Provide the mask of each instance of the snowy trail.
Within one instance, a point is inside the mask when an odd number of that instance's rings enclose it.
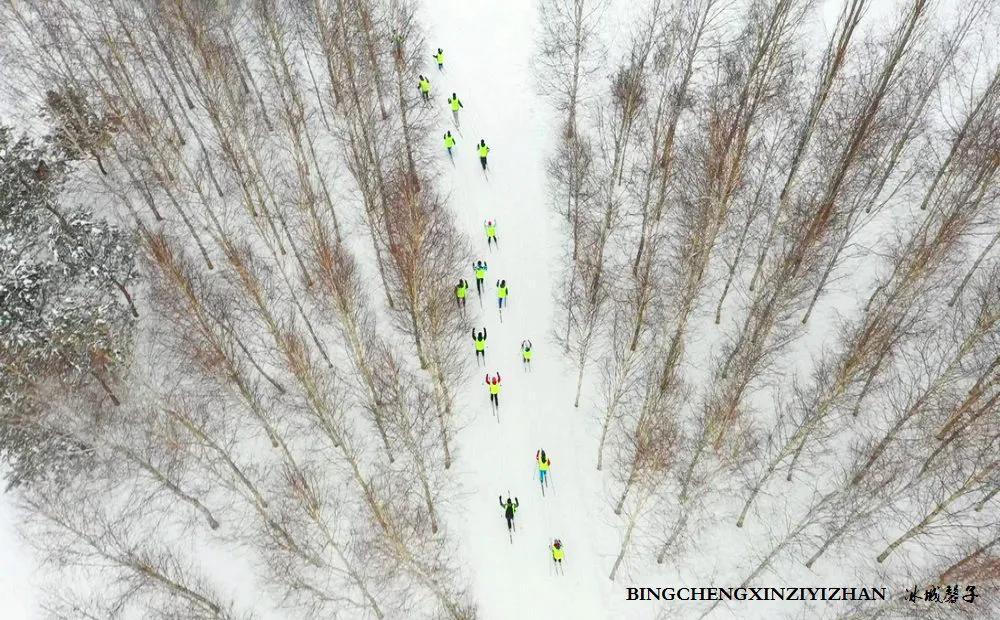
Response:
[[[458,452],[452,474],[461,485],[460,497],[450,514],[461,545],[462,563],[471,567],[469,578],[483,619],[507,619],[526,614],[563,618],[622,617],[608,608],[623,598],[623,588],[607,581],[608,549],[597,549],[596,541],[607,540],[607,524],[599,523],[596,515],[609,513],[600,501],[600,482],[592,462],[597,449],[586,408],[572,408],[575,375],[552,340],[553,289],[559,269],[560,230],[547,202],[544,172],[546,154],[551,151],[554,129],[547,105],[535,92],[531,67],[537,10],[534,2],[473,3],[450,0],[433,0],[425,4],[423,18],[429,26],[427,67],[438,122],[436,140],[449,128],[456,134],[446,100],[454,91],[466,106],[460,113],[462,135],[456,135],[454,168],[441,150],[442,188],[449,194],[458,227],[473,240],[474,257],[488,262],[482,310],[472,290],[467,307],[468,325],[489,329],[485,369],[476,365],[470,336],[467,355],[471,378],[458,397],[461,430],[454,441]],[[534,453],[542,447],[553,461],[549,491],[543,499],[535,470]],[[513,544],[509,542],[498,495],[520,498]],[[491,412],[484,374],[501,372],[500,424]],[[547,545],[558,536],[566,546],[565,576],[555,575]],[[505,278],[511,292],[501,325],[498,315],[495,282]],[[532,373],[522,371],[519,344],[529,338],[535,346]],[[500,251],[487,251],[483,222],[495,218]],[[490,147],[488,180],[481,172],[475,146],[482,137]],[[438,71],[430,56],[438,46],[445,51],[445,72]],[[467,278],[474,290],[470,261]]]

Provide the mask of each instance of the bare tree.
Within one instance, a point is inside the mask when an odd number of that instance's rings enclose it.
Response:
[[[892,351],[899,345],[901,331],[911,319],[915,302],[935,281],[934,276],[947,265],[950,257],[961,248],[961,240],[977,223],[978,216],[989,204],[986,194],[997,165],[991,158],[982,159],[983,152],[974,147],[962,150],[968,158],[950,158],[946,163],[949,167],[949,193],[935,192],[936,183],[927,191],[935,193],[934,209],[898,252],[898,258],[887,282],[879,285],[875,293],[882,292],[878,305],[870,309],[848,335],[845,349],[837,366],[817,376],[822,385],[796,432],[770,462],[760,481],[766,481],[780,462],[790,455],[794,459],[812,432],[841,401],[851,393],[850,388],[867,371],[869,378],[862,386],[857,398],[863,399],[875,373],[883,368]],[[965,141],[979,132],[971,130],[957,138]],[[744,506],[743,516],[752,503],[756,491],[752,490],[750,498]],[[983,136],[992,135],[988,121],[982,126]],[[992,84],[982,97],[992,98]],[[972,113],[979,113],[984,107],[976,105]],[[760,491],[759,482],[754,489]]]

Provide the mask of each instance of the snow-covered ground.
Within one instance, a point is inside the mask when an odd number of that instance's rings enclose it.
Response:
[[[12,504],[12,497],[8,494],[0,494],[0,618],[7,620],[26,620],[37,616],[33,612],[36,598],[31,583],[32,565],[30,553],[15,531],[15,516]],[[0,483],[5,489],[6,483],[0,474]]]
[[[468,343],[469,379],[459,392],[455,408],[459,413],[450,501],[442,507],[459,551],[453,563],[463,568],[482,620],[536,617],[547,619],[653,618],[662,612],[690,617],[692,607],[625,600],[627,586],[734,586],[745,576],[757,542],[785,525],[781,520],[766,518],[737,531],[731,520],[699,539],[700,550],[689,553],[690,565],[640,563],[625,568],[614,583],[607,576],[618,552],[622,527],[610,508],[618,490],[594,468],[599,429],[592,409],[598,387],[586,382],[580,409],[573,408],[576,371],[553,340],[555,288],[560,281],[565,231],[548,203],[545,171],[558,124],[553,111],[537,91],[533,71],[538,17],[536,1],[426,0],[419,15],[427,33],[427,63],[434,105],[440,110],[432,143],[440,146],[440,134],[451,128],[457,140],[453,165],[442,153],[439,163],[439,189],[448,195],[458,229],[473,241],[474,257],[490,264],[481,306],[472,290],[468,304],[468,326],[489,330],[485,367],[475,367],[472,343]],[[11,497],[0,494],[0,620],[16,620],[41,617],[30,585],[33,568],[30,552],[15,536]],[[832,319],[851,312],[874,268],[871,261],[824,302],[789,363],[804,362],[832,341]],[[831,562],[822,574],[800,575],[798,564],[769,579],[768,585],[863,585]],[[788,603],[780,605],[747,605],[738,610],[740,617],[764,618],[800,613],[802,609]],[[517,532],[509,540],[497,495],[518,497]],[[548,491],[542,496],[533,455],[543,448],[553,461]],[[491,411],[484,375],[499,372],[503,378],[498,421]],[[817,41],[825,38],[841,2],[828,0],[817,13]],[[562,539],[566,550],[564,574],[555,574],[548,546],[554,538]],[[463,102],[460,131],[455,131],[444,100],[454,92]],[[512,292],[501,323],[493,284],[504,278]],[[609,10],[605,42],[613,48],[623,19],[619,13]],[[491,147],[488,177],[481,172],[475,146],[482,137]],[[522,370],[519,344],[529,338],[535,346],[531,373]],[[496,220],[499,249],[487,250],[483,224],[486,219]],[[708,360],[715,336],[692,342],[695,360]],[[447,56],[443,73],[432,67],[431,49],[441,47]],[[587,378],[596,378],[600,369],[592,364]],[[757,394],[755,400],[767,401],[769,394]]]
[[[537,14],[536,2],[473,2],[436,0],[423,6],[429,45],[446,50],[445,72],[429,75],[438,104],[454,91],[463,102],[454,168],[444,159],[441,170],[442,190],[448,192],[459,229],[473,239],[476,253],[490,265],[481,310],[474,295],[469,300],[470,325],[488,327],[487,367],[474,370],[458,404],[463,415],[453,476],[463,492],[449,511],[464,556],[455,561],[467,567],[483,620],[533,616],[549,618],[593,618],[632,617],[636,609],[623,607],[624,588],[606,579],[618,537],[600,515],[609,514],[593,463],[597,443],[590,414],[573,408],[575,373],[553,341],[553,291],[560,269],[562,238],[546,194],[545,161],[550,153],[556,124],[549,106],[536,92],[532,70]],[[492,416],[484,380],[486,371],[503,375],[499,422]],[[498,494],[520,498],[513,543],[509,542]],[[544,448],[552,460],[551,485],[544,499],[537,478],[534,454]],[[566,545],[565,576],[555,575],[547,546],[557,537]],[[500,324],[494,285],[502,277],[511,289],[508,307]],[[496,219],[499,251],[488,252],[482,223],[489,218]],[[484,138],[490,147],[489,179],[482,174],[474,145]],[[521,369],[520,342],[531,339],[535,352],[530,375]],[[439,134],[452,127],[450,114],[441,112]]]

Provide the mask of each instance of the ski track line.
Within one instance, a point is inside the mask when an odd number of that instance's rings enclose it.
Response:
[[[429,26],[426,43],[437,150],[442,181],[459,229],[474,242],[464,276],[472,282],[471,262],[481,258],[488,263],[482,311],[476,299],[467,304],[467,335],[473,326],[488,328],[485,369],[476,364],[473,343],[466,344],[471,377],[455,399],[459,430],[455,437],[454,474],[460,488],[449,526],[459,535],[459,564],[470,567],[466,574],[482,619],[510,619],[528,611],[555,618],[599,618],[634,617],[645,610],[616,606],[624,597],[624,584],[612,584],[606,577],[618,540],[608,540],[609,527],[596,514],[604,505],[601,480],[593,465],[597,439],[586,429],[592,422],[588,407],[572,408],[575,373],[552,340],[553,289],[560,267],[561,233],[550,210],[545,185],[545,159],[551,150],[554,133],[545,103],[536,93],[531,66],[537,17],[536,3],[523,0],[491,4],[430,0],[421,15]],[[512,545],[508,540],[503,511],[496,498],[507,493],[520,499]],[[542,447],[553,461],[546,497],[541,494],[533,454]],[[501,373],[500,425],[491,412],[485,373]],[[565,546],[564,575],[555,574],[548,544],[559,537]],[[510,291],[502,325],[498,318],[495,282],[505,278]],[[447,99],[454,91],[464,104],[460,114],[462,135],[457,135]],[[481,137],[490,147],[488,178],[484,178],[475,149]],[[526,373],[521,366],[520,343],[526,338],[533,342],[532,372]],[[448,161],[439,137],[450,128],[456,138],[453,167]],[[495,219],[499,249],[487,250],[483,221]],[[440,46],[445,52],[445,72],[438,71],[430,54]]]

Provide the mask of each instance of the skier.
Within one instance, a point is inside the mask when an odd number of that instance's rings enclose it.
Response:
[[[549,468],[551,465],[551,460],[547,458],[544,450],[541,449],[536,451],[536,463],[538,468],[540,484],[546,486],[547,486],[547,476]],[[544,495],[544,488],[543,493]]]
[[[486,220],[484,223],[484,227],[488,244],[488,248],[492,248],[491,244],[495,245],[498,249],[498,240],[496,234],[496,222],[493,220]]]
[[[530,371],[530,365],[532,354],[531,344],[530,340],[524,340],[521,344],[521,349],[522,359],[523,365],[526,371]]]
[[[498,496],[500,505],[505,510],[505,519],[506,519],[509,532],[515,529],[513,521],[515,513],[519,506],[519,501],[516,496],[512,502],[509,496],[505,504],[501,496],[503,495]]]
[[[498,410],[498,397],[501,387],[501,378],[498,372],[491,378],[487,372],[486,377],[486,385],[488,386],[491,404]]]
[[[455,288],[455,293],[457,304],[464,311],[466,303],[466,297],[469,286],[467,281],[461,278]]]
[[[402,51],[402,47],[404,42],[404,36],[399,32],[394,30],[392,34],[391,39],[393,43],[394,49],[394,53],[395,57],[401,60],[403,55]]]
[[[444,141],[444,145],[448,153],[449,158],[453,158],[452,152],[452,148],[455,146],[456,142],[450,131],[448,131],[443,135]]]
[[[485,366],[485,352],[487,332],[485,326],[484,326],[481,331],[477,333],[475,328],[472,328],[472,338],[474,342],[477,364],[478,366],[478,360],[480,356],[483,358],[483,362]]]
[[[434,59],[436,60],[439,71],[443,70],[444,56],[442,49],[438,47],[437,53],[433,55]]]
[[[485,171],[487,168],[487,156],[490,150],[490,149],[486,144],[484,139],[482,139],[478,146],[478,152],[482,168]]]
[[[506,280],[498,280],[496,284],[498,299],[498,308],[502,309],[502,308],[506,306],[506,299],[509,293],[509,289],[506,284]]]
[[[477,292],[481,297],[483,286],[483,282],[488,269],[487,263],[481,260],[480,260],[473,263],[477,287]]]
[[[451,97],[447,100],[450,106],[453,116],[456,127],[460,127],[459,118],[459,109],[465,107],[457,97],[457,96],[454,92]]]
[[[418,88],[424,101],[429,103],[430,81],[422,75],[420,75],[419,78]]]
[[[550,546],[550,549],[554,563],[557,567],[557,570],[562,571],[562,561],[565,555],[562,543],[559,539],[555,539]]]

